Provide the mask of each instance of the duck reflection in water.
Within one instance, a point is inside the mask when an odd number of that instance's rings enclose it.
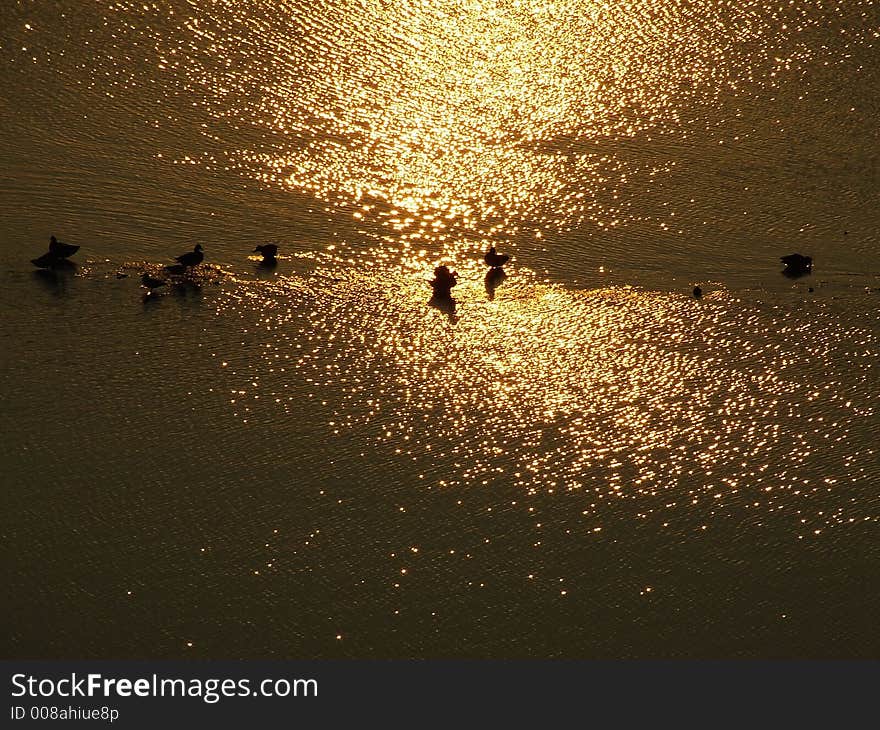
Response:
[[[503,268],[499,267],[495,268],[491,268],[486,274],[484,278],[484,283],[488,298],[490,301],[494,299],[495,291],[498,286],[500,286],[507,277],[507,275]]]
[[[175,296],[186,298],[191,294],[196,296],[200,296],[202,292],[202,286],[200,282],[192,279],[184,278],[177,280],[173,280],[171,283],[171,291]]]
[[[143,273],[141,277],[141,286],[147,290],[144,296],[144,301],[156,298],[155,289],[166,286],[167,282],[163,279],[156,278],[147,273]]]
[[[63,294],[66,291],[68,283],[73,277],[77,269],[76,265],[73,262],[65,260],[54,260],[51,265],[44,268],[40,268],[33,272],[34,277],[43,284],[53,293],[57,295]]]
[[[53,258],[50,254],[45,254],[31,262],[40,269],[34,273],[38,275],[44,275],[53,276],[57,273],[64,274],[71,274],[76,272],[77,268],[75,263],[66,259]]]

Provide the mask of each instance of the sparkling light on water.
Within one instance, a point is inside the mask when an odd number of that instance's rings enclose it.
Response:
[[[816,617],[848,612],[855,628],[867,623],[859,578],[872,567],[868,531],[877,524],[878,282],[863,262],[876,260],[876,128],[871,62],[880,31],[877,2],[477,0],[425,2],[101,1],[69,11],[61,4],[6,3],[0,12],[0,48],[10,98],[29,102],[2,108],[17,179],[0,185],[18,242],[52,221],[82,228],[79,273],[28,278],[20,255],[5,282],[16,346],[7,418],[27,424],[5,444],[18,478],[39,488],[13,495],[16,543],[35,553],[17,587],[41,585],[44,561],[72,605],[119,623],[117,645],[128,647],[130,625],[143,626],[142,647],[159,640],[209,655],[240,639],[239,652],[378,655],[391,639],[398,655],[478,651],[543,648],[546,656],[600,650],[612,655],[678,651],[709,614],[735,631],[693,645],[735,656],[744,635],[758,655],[783,619],[794,626],[788,646],[829,647],[811,634]],[[197,286],[170,286],[143,302],[136,274],[155,272],[203,238],[207,255]],[[778,256],[797,249],[817,257],[814,276],[794,282],[779,276]],[[454,303],[428,301],[430,272],[441,263],[459,271]],[[487,275],[481,256],[490,243],[513,257],[504,274]],[[260,267],[252,247],[277,238],[282,253],[275,268]],[[840,598],[808,603],[849,568]],[[849,103],[843,77],[870,91]],[[43,383],[48,372],[64,372],[57,394]],[[88,416],[90,429],[67,428],[72,414]],[[849,636],[845,651],[863,651],[859,637]]]
[[[341,2],[316,7],[290,2],[216,0],[177,8],[121,2],[109,6],[122,17],[171,13],[180,33],[173,39],[157,34],[152,51],[161,70],[208,112],[211,121],[203,127],[211,149],[184,162],[234,169],[265,184],[305,191],[364,222],[364,232],[385,231],[385,245],[408,251],[427,246],[458,255],[473,248],[461,238],[507,238],[569,230],[587,221],[602,229],[645,218],[636,195],[670,172],[690,136],[715,134],[719,144],[743,144],[749,130],[725,140],[724,117],[739,118],[741,100],[799,76],[809,62],[829,65],[847,56],[812,42],[814,32],[838,21],[847,44],[872,44],[876,35],[876,9],[870,0],[818,7],[811,3],[713,2],[682,3],[507,0],[397,3]],[[629,153],[633,144],[658,146],[654,159]],[[672,208],[659,221],[661,230],[675,230],[679,224]],[[144,34],[142,19],[131,26],[131,33]],[[112,73],[124,73],[120,58]]]
[[[680,296],[621,289],[575,292],[518,277],[499,286],[490,299],[476,272],[468,269],[454,312],[425,311],[426,286],[416,278],[377,282],[354,273],[337,281],[327,293],[323,277],[241,286],[221,309],[224,314],[262,312],[251,351],[261,353],[257,363],[240,363],[245,384],[230,399],[239,418],[295,419],[302,388],[312,396],[338,392],[329,423],[343,443],[351,432],[367,432],[400,460],[428,465],[418,478],[437,486],[508,484],[520,488],[523,495],[581,493],[583,527],[597,527],[610,501],[629,500],[639,517],[678,511],[707,499],[713,515],[728,517],[738,509],[788,510],[795,530],[816,520],[825,525],[839,522],[843,515],[803,513],[804,497],[876,476],[874,448],[859,444],[875,419],[877,336],[868,323],[838,338],[834,307],[815,302],[796,315],[773,303],[747,302],[721,291],[698,301]],[[848,518],[873,519],[871,508],[853,506]]]

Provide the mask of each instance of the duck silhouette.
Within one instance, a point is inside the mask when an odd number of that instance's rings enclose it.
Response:
[[[273,260],[277,258],[278,246],[274,244],[266,244],[262,245],[258,245],[254,250],[254,253],[261,253],[264,261]]]
[[[703,294],[701,287],[697,286],[695,286],[692,291],[693,295],[693,297],[698,299],[702,297],[702,292]]]
[[[166,285],[166,280],[155,278],[146,273],[141,276],[141,285],[148,289],[148,294],[152,294],[155,289]]]
[[[783,273],[788,276],[793,277],[803,276],[812,272],[812,257],[794,253],[779,258],[785,266]]]
[[[258,252],[262,254],[262,258],[258,265],[260,268],[268,270],[274,269],[278,263],[277,256],[278,250],[278,246],[274,244],[265,244],[257,246],[254,250],[254,254]]]
[[[204,258],[203,249],[201,244],[196,244],[193,251],[182,254],[174,259],[181,265],[188,268],[191,267],[196,266],[202,262]]]
[[[67,261],[68,257],[79,251],[80,246],[68,244],[60,242],[53,234],[50,239],[48,251],[41,256],[30,261],[36,266],[43,269],[70,267],[75,265],[71,262]]]
[[[484,256],[484,260],[485,264],[493,268],[499,268],[509,261],[510,256],[505,254],[498,254],[494,246],[491,246]]]
[[[48,253],[60,259],[64,259],[68,258],[74,254],[79,250],[80,246],[61,242],[53,235],[50,238]]]

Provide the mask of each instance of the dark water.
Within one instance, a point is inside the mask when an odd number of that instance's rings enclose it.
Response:
[[[815,4],[514,2],[363,4],[217,2],[4,4],[0,12],[0,336],[0,407],[7,656],[18,657],[877,657],[879,464],[878,460],[880,153],[878,118],[880,7],[870,1]],[[206,247],[196,286],[167,286],[146,299],[137,282],[198,242]],[[426,280],[439,262],[459,271],[455,311],[429,306]],[[50,233],[81,246],[75,271],[34,271]],[[513,255],[504,280],[486,282],[481,254],[490,243]],[[797,250],[815,258],[813,275],[786,279],[777,258]],[[250,251],[275,240],[283,253],[275,269],[261,267]]]

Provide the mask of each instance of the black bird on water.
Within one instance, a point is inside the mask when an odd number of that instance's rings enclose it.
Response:
[[[200,264],[204,258],[203,249],[201,244],[197,244],[192,251],[178,256],[175,260],[183,266],[188,268]]]
[[[494,246],[491,246],[484,256],[484,262],[489,266],[493,268],[499,268],[509,261],[510,256],[505,254],[498,254]]]
[[[33,264],[39,268],[51,268],[62,267],[66,265],[73,266],[67,259],[78,251],[80,247],[77,245],[66,244],[61,242],[53,235],[50,239],[48,251],[40,257],[31,260]]]
[[[702,290],[700,286],[695,286],[693,289],[693,294],[694,298],[701,298],[702,294]]]
[[[146,273],[144,273],[141,278],[141,285],[148,289],[147,295],[152,294],[155,289],[166,285],[166,280],[155,278]]]
[[[266,244],[262,245],[258,245],[254,250],[254,253],[260,252],[263,258],[261,263],[268,264],[273,264],[277,262],[278,245],[273,244]]]
[[[797,253],[779,257],[786,267],[783,273],[789,276],[795,277],[811,273],[812,269],[812,257],[806,256]]]

